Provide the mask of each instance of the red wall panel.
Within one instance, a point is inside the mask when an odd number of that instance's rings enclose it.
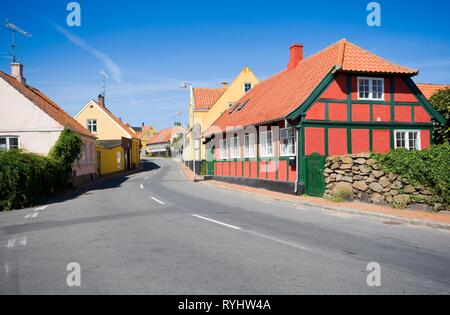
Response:
[[[289,166],[289,182],[295,182],[297,178],[297,173],[296,166]]]
[[[271,180],[276,180],[277,169],[277,165],[276,161],[269,161],[268,164],[268,179]]]
[[[231,162],[229,163],[230,167],[229,165],[230,169],[230,175],[231,177],[235,177],[236,175],[236,162]]]
[[[345,99],[347,98],[346,89],[346,76],[342,74],[341,73],[336,79],[323,94],[320,98],[331,99]]]
[[[373,108],[373,118],[375,122],[389,122],[391,121],[390,106],[391,105],[374,105]]]
[[[411,106],[395,106],[395,122],[411,122],[412,120],[412,111]]]
[[[281,160],[279,161],[278,170],[278,180],[281,181],[287,181],[287,169],[288,165],[287,161],[283,160]]]
[[[336,129],[332,128],[328,129],[328,153],[330,156],[337,155],[344,155],[348,154],[347,149],[348,151],[347,142],[347,129],[341,129],[343,128],[338,129]]]
[[[347,109],[347,104],[333,104],[331,103],[327,106],[329,106],[329,120],[332,121],[346,121],[348,120]]]
[[[414,112],[415,123],[416,122],[423,123],[427,123],[431,122],[431,118],[430,116],[422,106],[416,106]]]
[[[259,170],[259,178],[262,179],[267,179],[267,162],[265,161],[260,161]]]
[[[251,172],[250,174],[251,178],[258,178],[258,162],[256,162],[252,161],[251,163],[250,172]]]
[[[236,176],[239,177],[243,177],[243,163],[241,162],[236,162],[237,164],[237,171]]]
[[[395,85],[394,83],[395,91],[394,98],[396,102],[417,102],[417,98],[415,96],[409,88],[403,81],[401,78],[395,78]]]
[[[230,176],[230,163],[228,162],[223,162],[223,176],[227,176],[226,177]]]
[[[373,151],[376,153],[386,153],[390,152],[391,148],[390,143],[390,130],[381,130],[375,129],[377,130],[373,130]]]
[[[222,162],[218,162],[216,163],[215,163],[217,167],[217,174],[215,175],[222,176],[223,176],[223,164]]]
[[[367,129],[352,129],[352,154],[365,153],[371,152],[370,151],[370,140],[369,135],[370,137],[370,131]]]
[[[309,120],[325,120],[325,103],[321,103],[319,102],[314,104],[313,104],[309,110],[307,112],[306,119]]]
[[[369,122],[370,120],[370,105],[364,104],[354,104],[352,107],[352,120],[356,122]]]
[[[250,162],[246,162],[248,161],[244,162],[243,175],[243,177],[250,177]]]
[[[430,131],[428,130],[421,130],[421,149],[426,149],[430,147],[431,143],[431,138]]]
[[[322,155],[325,155],[325,139],[324,137],[325,133],[324,128],[305,128],[305,155],[308,156],[312,154],[313,153],[318,153]]]

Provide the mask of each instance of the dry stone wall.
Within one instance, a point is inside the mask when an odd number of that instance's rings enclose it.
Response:
[[[433,195],[431,190],[421,185],[412,184],[406,179],[396,174],[386,174],[372,157],[370,154],[355,154],[357,155],[337,156],[327,158],[325,169],[326,196],[335,196],[337,192],[346,191],[351,199],[363,202],[384,205],[390,205],[397,208],[404,208],[408,207],[413,209],[435,211],[445,210],[440,197]]]

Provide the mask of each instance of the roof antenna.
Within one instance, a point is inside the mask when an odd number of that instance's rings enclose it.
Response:
[[[12,35],[12,40],[11,44],[12,52],[12,63],[17,63],[16,47],[15,42],[15,34],[18,33],[19,33],[28,38],[32,37],[33,36],[29,33],[23,30],[15,25],[11,23],[9,23],[9,19],[8,18],[5,22],[4,26],[10,30]]]
[[[102,77],[103,86],[102,84],[103,91],[101,95],[105,98],[106,98],[106,79],[108,79],[109,78],[107,74],[102,70],[99,71],[101,77]]]

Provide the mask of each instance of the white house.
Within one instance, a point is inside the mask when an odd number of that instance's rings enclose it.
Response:
[[[43,156],[47,156],[63,130],[66,128],[78,134],[83,142],[83,154],[80,160],[73,164],[73,177],[90,179],[96,174],[95,153],[94,145],[96,137],[92,134],[40,91],[26,84],[23,74],[23,65],[14,62],[11,66],[11,76],[0,70],[0,150],[21,149],[25,151],[38,154]]]

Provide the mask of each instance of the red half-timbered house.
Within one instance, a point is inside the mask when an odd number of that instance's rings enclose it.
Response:
[[[374,152],[385,153],[397,148],[415,149],[419,150],[429,147],[432,142],[432,132],[435,123],[445,123],[444,118],[433,109],[411,78],[418,74],[417,70],[394,64],[344,39],[307,58],[303,59],[303,45],[292,45],[290,50],[291,58],[286,69],[258,85],[221,116],[205,133],[213,161],[209,161],[212,175],[217,179],[277,190],[301,193],[306,192],[311,195],[322,195],[325,189],[323,172],[325,156]]]

